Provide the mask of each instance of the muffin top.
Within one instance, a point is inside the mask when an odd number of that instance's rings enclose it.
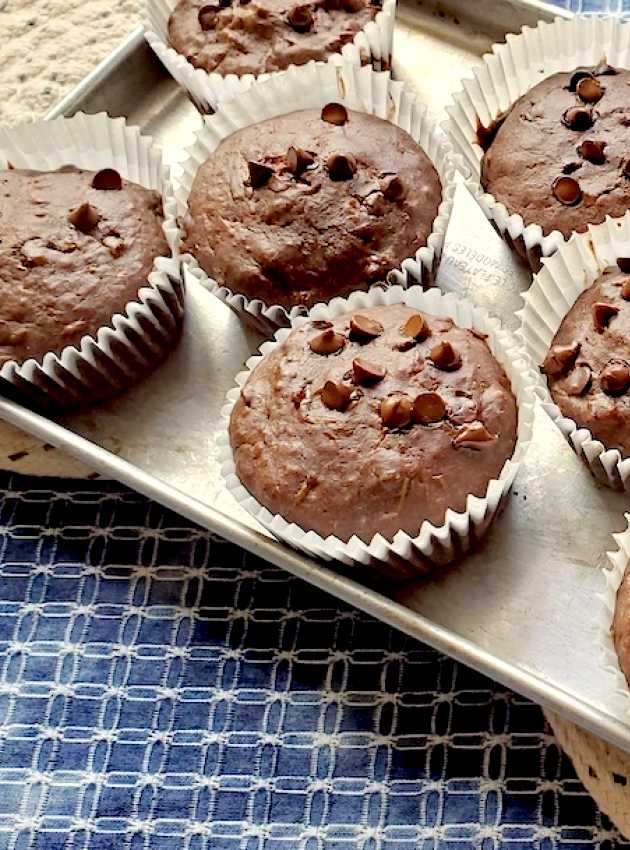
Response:
[[[282,306],[309,305],[382,281],[387,273],[426,244],[441,200],[441,185],[435,169],[419,145],[402,129],[370,114],[348,111],[340,104],[328,104],[321,110],[307,110],[284,115],[241,130],[224,140],[198,170],[189,196],[185,249],[191,252],[209,276],[238,293]]]
[[[319,0],[315,3],[307,4],[285,0],[219,0],[215,3],[206,3],[201,0],[179,0],[168,21],[168,33],[171,46],[197,68],[225,75],[259,74],[286,69],[290,64],[301,65],[311,60],[323,60],[336,53],[372,20],[380,10],[380,3],[367,0]]]
[[[585,231],[588,224],[602,223],[606,215],[622,216],[630,206],[630,153],[627,142],[630,123],[630,72],[603,64],[596,68],[552,75],[534,87],[519,99],[500,123],[482,159],[481,185],[504,205],[510,213],[520,213],[525,224],[539,224],[546,235],[557,229],[567,238],[573,231]]]
[[[22,362],[30,358],[40,360],[49,350],[58,353],[68,345],[77,345],[85,334],[95,334],[100,327],[109,325],[114,314],[124,311],[126,305],[137,298],[139,288],[145,284],[156,256],[168,254],[169,250],[162,228],[162,201],[159,194],[125,180],[114,170],[85,171],[68,166],[57,171],[45,172],[8,169],[0,174],[0,364],[10,360]]]
[[[587,429],[609,449],[615,448],[630,457],[630,300],[630,276],[616,267],[605,272],[602,277],[580,295],[561,323],[541,369],[546,374],[551,395],[563,414]],[[630,272],[630,260],[618,260]]]
[[[467,493],[484,496],[489,481],[497,476],[516,446],[517,408],[505,373],[490,352],[482,334],[457,327],[450,319],[435,318],[402,305],[357,310],[328,321],[309,321],[294,330],[252,371],[233,409],[229,428],[237,475],[244,486],[262,505],[304,529],[347,540],[354,534],[368,543],[377,532],[390,539],[401,529],[415,536],[425,518],[438,526],[444,522],[446,509],[465,510]]]
[[[620,667],[627,681],[630,682],[630,573],[627,569],[617,593],[613,622],[612,635],[619,662]]]

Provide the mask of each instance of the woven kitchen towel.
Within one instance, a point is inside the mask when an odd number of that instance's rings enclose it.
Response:
[[[124,488],[102,482],[62,483],[0,476],[0,850],[429,850],[579,850],[629,849],[580,784],[536,706],[436,652],[203,531]]]

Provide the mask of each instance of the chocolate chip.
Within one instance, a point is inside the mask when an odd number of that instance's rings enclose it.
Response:
[[[289,13],[287,19],[289,24],[296,32],[303,33],[307,32],[312,28],[314,21],[312,10],[308,5],[300,5],[292,8]]]
[[[599,378],[600,385],[603,391],[608,395],[620,395],[624,393],[630,385],[630,369],[625,363],[617,363],[611,362],[601,372]]]
[[[496,439],[486,428],[481,421],[474,421],[461,429],[452,441],[455,448],[461,448],[482,449],[484,445]]]
[[[552,191],[555,198],[564,205],[571,206],[579,203],[582,197],[582,192],[578,182],[573,177],[563,176],[555,179],[552,185]]]
[[[345,338],[340,334],[336,332],[331,328],[326,330],[314,337],[309,342],[309,346],[312,351],[317,354],[326,355],[334,353],[342,349],[345,344]]]
[[[601,164],[605,162],[605,155],[604,150],[607,144],[605,141],[593,140],[583,140],[577,148],[578,154],[584,159],[594,164]]]
[[[322,329],[330,328],[334,325],[329,320],[321,319],[313,319],[310,324],[315,329],[321,330]]]
[[[300,176],[308,167],[314,163],[314,157],[305,150],[291,146],[287,152],[286,161],[288,169],[296,176]]]
[[[381,191],[386,198],[391,201],[397,201],[403,199],[406,193],[405,187],[402,181],[398,175],[387,175],[379,181]]]
[[[580,396],[584,394],[591,382],[591,369],[587,366],[580,366],[575,369],[567,379],[565,383],[565,390],[569,396]]]
[[[335,181],[351,180],[357,168],[356,159],[350,154],[334,153],[327,158],[326,165],[330,178]]]
[[[622,257],[618,257],[616,262],[620,270],[625,273],[630,273],[630,258]]]
[[[562,120],[565,125],[569,128],[576,131],[583,131],[589,129],[593,124],[593,116],[592,109],[581,106],[576,106],[568,108],[563,114]]]
[[[341,6],[344,11],[351,13],[355,13],[359,11],[363,8],[364,4],[363,0],[341,0]]]
[[[261,163],[252,161],[248,161],[249,177],[249,181],[252,188],[256,189],[265,185],[269,180],[273,174],[273,169]]]
[[[401,331],[402,335],[406,337],[410,337],[419,341],[425,340],[430,334],[430,329],[424,316],[420,313],[413,313],[406,321]]]
[[[100,213],[92,206],[88,203],[84,203],[70,211],[68,218],[69,223],[73,225],[76,229],[85,234],[89,233],[94,229],[101,219]]]
[[[593,304],[592,309],[593,322],[595,329],[598,333],[602,333],[608,326],[613,317],[619,313],[619,309],[617,306],[601,302],[597,302]]]
[[[448,341],[442,341],[432,348],[429,356],[437,368],[446,371],[453,371],[460,368],[462,362],[459,354]]]
[[[352,336],[362,340],[366,340],[373,339],[379,336],[383,333],[383,326],[377,321],[360,314],[354,314],[350,320],[350,331]]]
[[[576,91],[581,100],[587,103],[596,103],[602,96],[604,92],[604,89],[599,81],[593,77],[585,77],[578,82],[576,89]]]
[[[411,401],[407,396],[398,393],[388,396],[381,401],[380,410],[380,414],[383,425],[389,428],[403,428],[411,422],[413,410],[413,405]]]
[[[352,393],[352,388],[345,384],[328,380],[324,385],[321,394],[322,400],[326,407],[334,410],[343,411],[348,407]]]
[[[621,291],[621,295],[624,300],[630,300],[630,280],[626,280],[622,286]]]
[[[198,21],[203,32],[213,29],[215,25],[217,12],[219,12],[221,7],[217,4],[206,4],[199,9],[198,16]]]
[[[112,190],[117,191],[122,189],[122,179],[120,174],[114,169],[107,168],[99,171],[93,177],[91,185],[94,189],[101,190]]]
[[[579,82],[584,79],[593,78],[593,73],[584,69],[581,69],[574,72],[571,77],[569,82],[568,91],[575,92]]]
[[[219,5],[223,8],[228,8],[232,6],[232,0],[219,0]]]
[[[562,170],[563,174],[571,174],[578,170],[582,167],[582,163],[574,161],[563,164]]]
[[[597,76],[606,75],[617,75],[618,71],[612,66],[607,63],[604,58],[593,70],[593,74]]]
[[[328,123],[340,126],[345,124],[348,120],[348,114],[346,109],[342,104],[336,103],[328,103],[323,108],[321,114],[322,120]]]
[[[362,358],[355,358],[353,361],[353,372],[354,380],[357,384],[366,385],[374,384],[380,382],[385,377],[386,369],[377,364],[372,363]]]
[[[541,371],[550,377],[557,378],[569,371],[574,364],[578,355],[580,348],[580,343],[575,342],[565,345],[556,345],[551,347],[541,366]]]
[[[417,396],[414,403],[413,414],[414,421],[420,424],[430,424],[439,421],[444,418],[446,411],[446,405],[440,395],[434,392],[427,392]]]
[[[626,178],[630,178],[630,159],[629,159],[627,160],[626,160],[622,168],[623,173]]]
[[[370,6],[378,8],[382,8],[383,2],[383,0],[370,0]]]

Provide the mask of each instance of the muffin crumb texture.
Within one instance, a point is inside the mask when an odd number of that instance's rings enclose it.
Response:
[[[127,303],[137,299],[139,289],[152,271],[154,258],[170,253],[162,228],[162,201],[159,194],[125,180],[113,168],[94,172],[68,166],[53,172],[40,172],[9,168],[0,172],[0,284],[3,294],[0,310],[0,364],[13,360],[20,363],[30,358],[40,361],[48,351],[59,353],[68,345],[78,345],[85,334],[95,335],[101,327],[110,325],[113,315],[124,312]]]
[[[479,128],[479,143],[486,148],[481,167],[481,185],[511,212],[521,214],[525,225],[539,224],[546,235],[557,230],[567,239],[573,231],[584,232],[588,224],[602,223],[606,216],[622,216],[630,206],[630,152],[627,141],[630,124],[630,72],[601,62],[597,67],[552,75],[535,86],[516,102],[505,117],[489,130]]]
[[[370,114],[349,111],[341,104],[331,103],[318,110],[307,110],[284,115],[241,130],[224,140],[199,168],[189,195],[185,247],[210,277],[233,291],[270,305],[307,306],[383,281],[388,272],[427,243],[441,200],[441,186],[436,170],[419,145],[403,130]]]
[[[237,475],[248,491],[271,512],[325,537],[332,534],[346,542],[354,534],[368,543],[377,532],[390,539],[400,530],[416,535],[424,519],[441,526],[448,508],[464,511],[468,493],[484,497],[489,480],[497,477],[515,449],[517,421],[516,403],[504,371],[492,355],[482,334],[455,326],[452,321],[423,314],[404,305],[363,309],[328,320],[310,320],[296,329],[259,364],[245,383],[231,416],[230,433]]]
[[[291,65],[301,65],[313,60],[324,60],[334,53],[339,53],[376,15],[381,8],[380,0],[319,0],[313,3],[302,3],[289,0],[219,0],[210,4],[199,0],[179,0],[169,19],[168,34],[171,46],[195,67],[224,75],[260,74],[287,69]]]
[[[615,448],[625,455],[630,457],[630,321],[630,276],[616,268],[612,268],[580,295],[561,323],[541,368],[546,375],[552,398],[564,415],[588,430],[609,449]],[[620,266],[628,267],[630,260],[619,259]]]

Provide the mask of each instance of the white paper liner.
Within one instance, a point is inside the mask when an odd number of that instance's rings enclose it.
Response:
[[[413,284],[432,285],[453,205],[456,170],[450,146],[419,97],[402,82],[393,81],[388,72],[376,72],[370,67],[358,68],[347,63],[339,67],[313,63],[299,73],[295,69],[259,85],[222,106],[220,112],[204,120],[204,126],[187,152],[188,156],[182,166],[183,172],[178,174],[176,193],[180,217],[186,214],[188,197],[198,168],[218,146],[221,141],[239,129],[272,117],[303,109],[318,108],[330,102],[342,102],[350,109],[370,113],[395,124],[410,134],[424,150],[436,169],[442,185],[442,199],[426,245],[420,248],[413,257],[404,261],[400,270],[389,272],[388,280],[404,286]],[[306,314],[306,307],[295,307],[289,310],[279,305],[268,305],[257,299],[250,300],[209,278],[190,254],[183,257],[185,276],[192,275],[251,324],[270,335],[279,327],[287,326],[294,317]]]
[[[21,364],[11,360],[0,368],[0,377],[14,386],[33,402],[60,409],[96,401],[116,394],[146,374],[164,358],[180,334],[184,306],[184,291],[179,254],[180,235],[176,221],[176,203],[160,150],[135,127],[127,126],[123,118],[111,119],[106,114],[88,115],[79,112],[75,117],[24,125],[11,129],[0,128],[0,167],[6,167],[7,162],[18,168],[53,170],[68,164],[91,170],[112,167],[129,180],[162,193],[164,210],[163,230],[173,257],[156,258],[146,284],[138,291],[138,299],[127,304],[124,313],[113,315],[110,326],[101,328],[95,336],[85,335],[78,346],[67,346],[59,355],[49,352],[40,361],[30,359]]]
[[[599,615],[599,629],[600,647],[603,658],[603,666],[611,675],[613,682],[611,689],[620,710],[622,710],[630,721],[630,689],[620,666],[613,639],[612,630],[617,598],[617,593],[627,571],[630,559],[630,514],[626,513],[625,516],[628,526],[622,533],[612,534],[618,549],[606,553],[611,565],[604,573],[605,587],[600,597],[601,605]]]
[[[255,75],[238,76],[233,74],[224,76],[216,72],[209,73],[204,70],[195,68],[184,56],[168,45],[168,20],[178,0],[146,0],[144,11],[144,24],[146,40],[169,72],[180,85],[187,90],[191,98],[199,110],[204,113],[212,113],[221,102],[249,89],[255,83],[286,74],[282,71]],[[368,65],[377,70],[389,70],[391,66],[392,41],[396,10],[396,0],[383,0],[383,7],[373,20],[336,54],[320,64],[336,64],[343,60],[357,66]],[[299,71],[310,66],[312,62],[301,66],[290,65],[290,69]]]
[[[518,333],[529,355],[537,366],[542,363],[561,322],[580,294],[594,282],[607,267],[615,266],[617,257],[630,257],[630,211],[622,218],[607,218],[603,224],[590,225],[586,234],[574,234],[568,242],[564,242],[553,256],[544,260],[543,268],[534,278],[532,286],[524,296],[524,307],[520,312],[521,326]],[[558,427],[576,453],[586,464],[599,481],[614,489],[630,491],[630,459],[625,457],[616,449],[607,449],[586,427],[581,427],[573,420],[564,416],[550,395],[545,377],[540,375],[536,392],[545,410]]]
[[[488,128],[529,89],[554,73],[572,70],[579,66],[594,66],[604,57],[613,66],[630,68],[630,25],[616,18],[587,17],[557,18],[553,23],[541,22],[535,28],[523,27],[520,35],[507,34],[506,43],[492,45],[492,53],[484,55],[482,64],[472,69],[473,79],[463,80],[463,90],[453,96],[453,104],[447,108],[448,118],[444,125],[456,152],[463,157],[476,181],[474,194],[482,210],[498,231],[536,273],[540,268],[541,257],[551,256],[565,240],[559,231],[544,233],[540,225],[532,224],[525,226],[521,214],[512,213],[492,195],[484,192],[480,185],[480,167],[483,151],[477,140],[478,125]]]
[[[333,536],[324,538],[312,531],[306,531],[277,515],[273,515],[252,497],[236,476],[227,426],[232,409],[251,371],[280,343],[289,335],[291,328],[278,329],[274,340],[262,344],[259,354],[247,360],[246,369],[235,378],[237,386],[229,392],[222,413],[227,427],[218,436],[219,454],[225,486],[239,504],[276,537],[295,548],[328,561],[333,560],[349,565],[368,566],[393,578],[407,579],[424,573],[435,566],[449,563],[469,549],[484,535],[497,515],[509,491],[531,439],[534,397],[532,389],[536,379],[531,363],[519,352],[515,339],[481,309],[451,294],[443,294],[435,288],[424,292],[418,285],[407,289],[394,285],[388,289],[352,293],[347,299],[335,298],[328,304],[317,304],[306,317],[294,319],[293,328],[309,320],[330,318],[350,311],[379,305],[402,303],[431,315],[451,318],[461,327],[472,328],[487,334],[489,348],[505,370],[518,403],[518,425],[516,446],[512,458],[506,461],[498,478],[490,481],[484,498],[468,495],[465,512],[447,511],[444,524],[438,527],[424,520],[417,536],[413,537],[400,530],[390,542],[377,533],[368,543],[354,536],[346,543]]]

